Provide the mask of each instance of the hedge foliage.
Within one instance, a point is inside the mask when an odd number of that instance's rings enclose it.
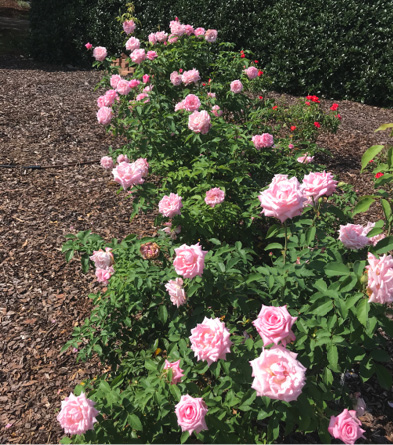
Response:
[[[176,16],[184,23],[218,29],[221,40],[234,42],[238,49],[251,50],[274,80],[273,87],[277,90],[299,95],[318,94],[338,99],[351,99],[372,104],[393,106],[393,47],[389,44],[393,39],[393,0],[326,0],[324,4],[311,0],[194,0],[191,7],[189,1],[135,0],[135,15],[142,22],[144,35],[157,30],[157,24],[164,30],[168,31],[168,23]],[[80,65],[86,61],[88,56],[82,45],[88,41],[96,45],[106,46],[112,55],[118,40],[119,23],[114,20],[121,8],[125,9],[126,0],[57,0],[33,0],[32,11],[32,31],[33,53],[37,58]]]

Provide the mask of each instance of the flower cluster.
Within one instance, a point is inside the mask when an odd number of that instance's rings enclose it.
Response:
[[[102,282],[106,285],[114,272],[113,263],[114,265],[114,258],[112,253],[112,249],[106,246],[105,251],[101,249],[97,251],[93,251],[93,255],[89,259],[94,262],[96,269],[95,273],[97,278],[98,282]]]

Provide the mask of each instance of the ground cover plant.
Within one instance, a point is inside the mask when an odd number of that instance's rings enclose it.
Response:
[[[202,442],[223,443],[278,441],[295,430],[305,433],[317,430],[323,443],[332,436],[353,444],[363,433],[345,384],[345,372],[356,368],[364,382],[375,373],[383,387],[391,387],[391,378],[383,363],[390,359],[383,347],[392,330],[385,303],[393,301],[390,279],[392,239],[380,230],[381,224],[358,228],[350,224],[355,194],[311,161],[318,148],[313,141],[319,131],[335,131],[341,119],[335,103],[326,114],[320,110],[318,96],[309,96],[294,106],[282,108],[254,93],[265,89],[270,82],[260,63],[219,40],[216,30],[194,29],[173,19],[170,36],[163,31],[151,34],[145,44],[131,34],[138,31],[129,16],[124,18],[125,46],[135,70],[132,79],[122,79],[111,66],[105,48],[87,44],[97,61],[109,71],[100,84],[112,88],[98,99],[98,121],[127,142],[122,149],[112,151],[101,161],[121,186],[120,193],[133,198],[133,214],[159,209],[156,225],[162,228],[159,237],[138,239],[134,234],[105,246],[103,240],[89,231],[69,236],[63,248],[68,260],[79,250],[85,270],[94,262],[97,277],[108,289],[91,297],[96,307],[83,327],[76,328],[67,347],[79,347],[81,359],[96,352],[109,371],[80,388],[64,401],[58,419],[73,442],[186,442],[192,433]],[[145,181],[151,172],[160,177],[156,182]]]

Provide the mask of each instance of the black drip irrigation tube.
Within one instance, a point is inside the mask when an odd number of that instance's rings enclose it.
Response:
[[[61,168],[77,166],[95,164],[99,164],[100,160],[95,160],[93,161],[77,162],[66,164],[44,165],[27,165],[27,166],[15,164],[0,164],[0,168],[15,168],[36,170],[54,168]]]

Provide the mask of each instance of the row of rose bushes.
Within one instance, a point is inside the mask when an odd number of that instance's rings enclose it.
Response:
[[[81,360],[97,354],[108,372],[80,386],[63,403],[58,418],[67,434],[77,435],[62,442],[136,443],[160,443],[185,442],[193,432],[202,443],[247,443],[282,440],[295,431],[306,433],[317,431],[323,444],[329,442],[331,436],[353,444],[363,433],[357,414],[364,412],[364,402],[357,398],[355,412],[346,374],[356,369],[363,382],[375,374],[383,388],[391,386],[391,376],[383,363],[391,360],[385,349],[386,337],[393,334],[392,322],[386,315],[386,303],[393,302],[393,258],[386,254],[392,247],[391,237],[384,234],[383,221],[363,226],[350,224],[355,197],[350,188],[313,164],[318,148],[314,142],[320,131],[336,131],[340,118],[337,103],[324,113],[316,96],[310,96],[289,108],[264,97],[269,80],[257,61],[230,50],[232,45],[218,42],[218,31],[182,25],[178,19],[170,23],[171,34],[161,31],[151,34],[145,44],[131,34],[136,31],[135,21],[127,20],[123,25],[131,65],[135,69],[131,79],[118,76],[104,47],[85,46],[107,71],[99,85],[110,89],[98,98],[97,121],[128,141],[123,147],[110,150],[100,163],[112,173],[133,210],[131,218],[139,212],[156,212],[157,236],[139,239],[134,235],[108,243],[89,231],[69,236],[63,248],[67,261],[79,250],[84,271],[94,262],[98,280],[108,287],[93,296],[94,310],[83,326],[76,328],[66,347],[78,348]],[[145,180],[151,172],[160,180]]]

